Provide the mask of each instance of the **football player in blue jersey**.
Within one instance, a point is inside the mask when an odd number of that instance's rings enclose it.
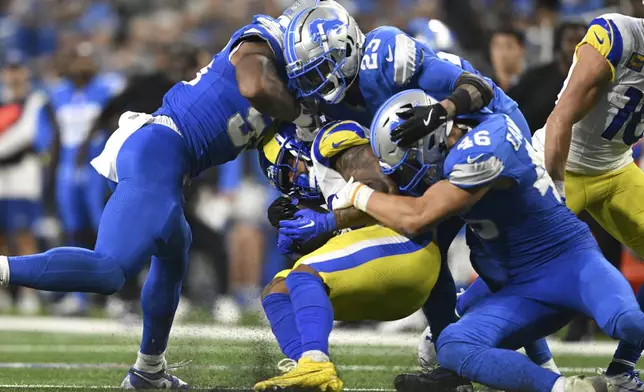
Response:
[[[421,89],[442,101],[430,106],[419,106],[408,111],[404,116],[408,120],[393,135],[395,141],[407,146],[454,116],[481,110],[509,115],[525,134],[529,135],[529,128],[516,103],[489,79],[484,77],[468,62],[455,55],[435,51],[425,44],[412,38],[399,29],[388,26],[380,27],[364,35],[352,17],[341,10],[322,4],[304,11],[294,17],[285,32],[284,53],[290,83],[299,98],[316,100],[322,103],[321,110],[328,118],[341,120],[353,119],[368,127],[377,109],[391,96],[401,91],[414,88]]]
[[[579,221],[565,205],[544,168],[542,159],[510,118],[504,115],[479,115],[460,118],[438,128],[410,148],[398,147],[391,139],[391,133],[403,120],[396,114],[415,105],[431,106],[436,101],[420,90],[409,90],[392,97],[377,114],[371,128],[371,146],[389,173],[412,179],[406,185],[424,193],[419,197],[395,196],[377,192],[365,185],[351,181],[337,193],[334,207],[353,206],[401,233],[415,236],[453,215],[460,215],[472,230],[467,239],[476,268],[487,284],[499,290],[474,304],[460,320],[446,328],[437,341],[439,363],[468,379],[503,390],[550,391],[593,391],[591,380],[560,375],[538,366],[514,350],[526,343],[557,331],[577,312],[593,317],[605,333],[641,348],[644,344],[644,316],[627,281],[602,255],[587,226]],[[598,386],[606,382],[597,377]],[[593,283],[602,280],[603,286]]]
[[[66,292],[73,291],[111,294],[119,290],[126,280],[137,276],[148,259],[152,257],[150,271],[142,291],[143,333],[138,359],[121,385],[129,389],[152,388],[186,389],[186,383],[168,373],[164,354],[187,267],[191,233],[183,212],[182,185],[206,169],[233,159],[244,149],[254,147],[274,117],[294,123],[303,128],[314,125],[314,117],[305,112],[286,87],[282,47],[282,28],[299,9],[318,1],[297,1],[283,16],[276,20],[266,16],[256,16],[253,22],[237,31],[223,50],[190,81],[178,82],[165,96],[161,108],[152,114],[126,112],[121,116],[118,129],[107,142],[104,151],[91,163],[98,172],[109,179],[113,192],[102,214],[94,250],[75,248],[56,248],[42,254],[20,257],[0,257],[0,285],[13,284],[51,291]]]

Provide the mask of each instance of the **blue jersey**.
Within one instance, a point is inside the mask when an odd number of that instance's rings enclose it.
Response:
[[[350,119],[361,123],[366,126],[370,125],[370,118],[385,101],[397,93],[410,89],[421,89],[439,101],[448,97],[455,89],[456,81],[465,71],[482,77],[483,76],[467,61],[455,55],[442,52],[435,52],[424,43],[414,39],[402,31],[394,27],[385,26],[375,29],[366,35],[363,56],[357,81],[368,117],[353,108],[347,108],[345,104],[327,105],[323,107],[324,114],[333,119]],[[484,111],[494,113],[511,114],[519,106],[488,78],[484,78],[494,90],[494,97]]]
[[[280,70],[284,71],[284,80],[286,80],[285,68],[281,45],[283,33],[278,21],[266,16],[256,16],[253,22],[234,33],[226,47],[212,59],[210,63],[200,71],[193,80],[178,83],[165,94],[162,107],[153,114],[171,117],[187,144],[191,158],[191,175],[195,176],[210,166],[222,164],[236,158],[241,151],[256,144],[271,124],[271,118],[258,112],[241,94],[237,85],[235,69],[230,60],[242,40],[251,37],[257,37],[268,43],[273,51]]]
[[[537,154],[531,144],[531,140],[526,138],[507,115],[485,115],[481,123],[469,132],[449,151],[444,164],[444,176],[451,184],[464,189],[495,184],[478,203],[462,216],[474,233],[467,238],[473,255],[472,259],[480,274],[492,283],[502,284],[515,276],[550,260],[563,252],[597,246],[586,224],[582,223],[563,203],[544,167],[542,157]]]
[[[55,114],[55,120],[59,128],[61,148],[59,165],[74,165],[78,148],[87,138],[95,121],[111,98],[123,85],[122,80],[115,84],[113,78],[97,75],[85,86],[77,89],[71,81],[63,81],[55,86],[50,91],[50,101]]]

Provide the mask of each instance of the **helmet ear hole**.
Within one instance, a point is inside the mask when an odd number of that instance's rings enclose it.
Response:
[[[348,43],[347,42],[345,51],[346,57],[350,57],[352,53],[352,47],[350,43]]]

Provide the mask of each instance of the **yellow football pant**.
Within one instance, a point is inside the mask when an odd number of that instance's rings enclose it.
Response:
[[[586,209],[602,227],[622,243],[644,258],[644,172],[636,164],[632,163],[623,168],[606,174],[590,176],[566,172],[565,189],[567,206],[577,215]]]
[[[335,320],[347,321],[362,320],[373,320],[386,321],[404,318],[419,309],[427,299],[438,277],[440,270],[440,251],[434,242],[424,245],[420,245],[385,227],[375,225],[341,234],[331,239],[322,247],[298,260],[294,267],[304,264],[315,270],[322,278],[328,288],[335,315]],[[286,277],[291,270],[284,270],[275,277]]]

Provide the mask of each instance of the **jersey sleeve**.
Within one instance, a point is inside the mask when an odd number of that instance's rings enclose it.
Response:
[[[512,159],[508,156],[512,145],[506,141],[506,131],[499,127],[501,123],[497,123],[495,128],[491,128],[489,123],[482,127],[478,127],[468,132],[450,151],[444,165],[444,175],[449,182],[460,188],[467,189],[486,185],[491,183],[500,177],[515,177],[510,169],[508,164]]]
[[[356,146],[364,145],[369,143],[365,130],[362,126],[355,122],[351,121],[339,121],[328,124],[320,130],[315,139],[312,146],[312,153],[314,172],[318,185],[324,196],[330,209],[332,209],[332,201],[336,193],[343,188],[346,182],[342,175],[335,170],[332,164],[332,158],[345,151]]]
[[[605,16],[601,16],[592,20],[584,37],[577,47],[575,53],[575,58],[577,55],[577,51],[582,45],[587,44],[596,49],[606,60],[611,70],[611,82],[615,77],[615,69],[621,61],[624,50],[624,42],[622,34],[613,20]]]
[[[251,38],[260,39],[264,41],[269,45],[275,56],[278,62],[284,64],[283,49],[282,45],[284,33],[283,28],[277,20],[265,15],[256,15],[254,18],[253,23],[239,30],[235,35],[231,44],[231,48],[229,58],[232,57],[242,42]]]

